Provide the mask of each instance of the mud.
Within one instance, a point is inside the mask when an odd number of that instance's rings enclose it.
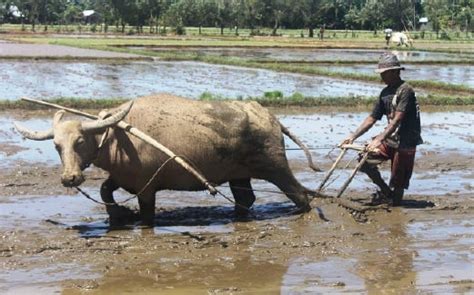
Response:
[[[41,129],[49,126],[52,112],[28,112],[0,113],[0,266],[0,293],[5,294],[114,294],[118,293],[163,294],[226,294],[281,293],[285,294],[316,293],[472,293],[474,287],[472,246],[474,239],[472,216],[474,212],[473,185],[473,110],[422,110],[423,135],[427,143],[419,147],[413,180],[402,207],[368,211],[362,219],[329,199],[314,199],[312,212],[304,215],[293,214],[294,207],[285,196],[269,192],[277,189],[264,181],[252,181],[258,199],[248,219],[235,218],[231,204],[222,198],[213,198],[205,192],[160,192],[157,196],[156,227],[147,229],[134,226],[110,229],[104,207],[86,199],[73,190],[62,188],[59,179],[61,168],[51,142],[37,143],[22,140],[11,128],[11,120],[20,121],[30,128]],[[364,118],[366,112],[327,109],[307,110],[274,110],[282,122],[309,145],[318,164],[327,170],[338,153],[328,148],[338,142]],[[321,173],[315,174],[307,168],[302,151],[288,150],[287,155],[297,178],[308,187],[315,188],[323,177]],[[363,175],[357,175],[343,199],[360,204],[365,203],[374,187]],[[104,172],[92,167],[87,170],[87,181],[82,188],[97,198],[99,185],[106,177]],[[328,187],[327,192],[333,194],[352,168],[354,163],[338,172],[336,181]],[[125,200],[130,195],[119,190],[117,200]],[[126,205],[136,209],[136,199]],[[230,196],[228,188],[220,187],[224,193]],[[346,161],[356,156],[350,153]],[[382,166],[385,176],[388,166]]]

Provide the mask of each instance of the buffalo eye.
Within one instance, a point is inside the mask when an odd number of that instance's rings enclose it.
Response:
[[[75,147],[79,147],[83,145],[85,142],[84,138],[80,137],[80,139],[79,137],[75,143]]]

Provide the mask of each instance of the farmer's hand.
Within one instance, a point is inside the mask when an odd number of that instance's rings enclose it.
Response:
[[[352,144],[354,142],[355,138],[353,136],[349,136],[349,137],[343,140],[338,146],[340,147],[347,144]]]
[[[372,141],[367,145],[367,151],[376,151],[378,148],[382,143],[383,138],[380,136],[375,136]]]

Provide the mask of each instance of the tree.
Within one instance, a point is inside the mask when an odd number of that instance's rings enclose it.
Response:
[[[431,0],[426,2],[425,7],[426,12],[432,26],[432,28],[436,33],[437,37],[439,36],[439,32],[443,26],[442,24],[443,22],[443,17],[444,15],[444,20],[447,13],[449,10],[447,5],[448,5],[447,1],[445,0]]]
[[[236,10],[234,6],[235,5],[240,3],[240,1],[224,0],[216,0],[215,5],[216,3],[216,21],[220,29],[220,34],[223,35],[224,33],[224,28],[229,25],[237,22],[235,20],[236,17],[235,12],[236,14]]]
[[[320,11],[322,3],[322,0],[304,0],[295,2],[291,11],[293,15],[291,19],[293,23],[297,23],[299,19],[303,23],[298,26],[301,27],[301,25],[309,30],[309,34],[307,35],[311,38],[314,37],[314,30],[317,26],[322,25],[322,23]]]
[[[383,25],[383,21],[387,19],[384,15],[383,3],[376,1],[368,1],[362,8],[360,12],[359,19],[360,25],[361,23],[362,28],[372,30],[376,33],[378,28],[379,28]],[[392,25],[384,25],[388,27],[392,27]]]

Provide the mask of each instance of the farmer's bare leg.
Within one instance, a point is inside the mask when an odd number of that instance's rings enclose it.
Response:
[[[402,187],[395,187],[392,194],[393,204],[393,206],[401,206],[404,193],[404,188]]]
[[[255,200],[255,195],[254,195],[250,181],[250,178],[246,179],[241,179],[233,180],[229,181],[230,187],[236,203],[235,209],[236,215],[244,215],[248,213],[248,209],[252,206]]]
[[[371,163],[370,164],[368,160],[359,170],[367,174],[370,179],[379,187],[381,191],[386,197],[390,197],[392,192],[390,188],[386,183],[381,176],[380,172],[377,167],[377,164]]]

